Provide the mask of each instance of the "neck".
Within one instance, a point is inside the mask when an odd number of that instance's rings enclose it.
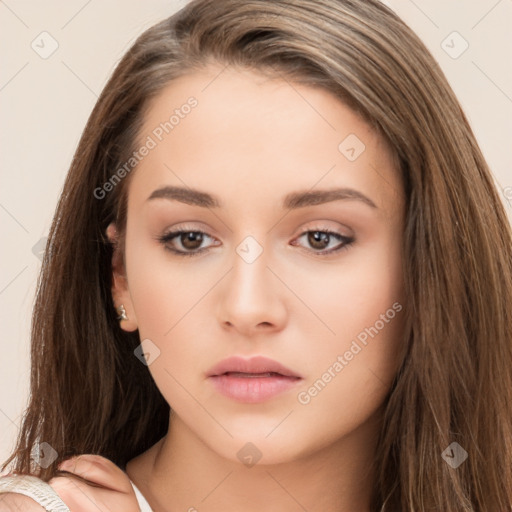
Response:
[[[223,512],[243,510],[247,512],[319,511],[326,512],[369,512],[373,477],[373,461],[380,424],[375,416],[348,435],[331,443],[327,439],[323,448],[312,453],[301,453],[293,460],[277,464],[265,465],[258,463],[252,466],[226,459],[215,452],[200,439],[176,416],[171,413],[169,430],[167,435],[146,452],[128,463],[127,473],[146,498],[154,512],[196,511]]]

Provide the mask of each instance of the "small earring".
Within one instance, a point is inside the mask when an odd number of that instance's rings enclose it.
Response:
[[[126,311],[123,304],[122,306],[122,304],[116,308],[118,315],[117,319],[122,321],[124,320],[128,320],[128,318],[126,314]]]

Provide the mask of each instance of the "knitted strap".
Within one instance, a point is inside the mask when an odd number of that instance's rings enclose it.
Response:
[[[11,492],[25,495],[31,498],[43,507],[48,512],[70,512],[70,510],[51,486],[37,477],[26,475],[15,475],[0,477],[0,493],[6,493]]]

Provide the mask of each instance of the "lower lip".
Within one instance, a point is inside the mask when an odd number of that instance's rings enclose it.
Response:
[[[218,391],[225,396],[237,401],[247,403],[258,403],[267,400],[296,386],[298,382],[302,380],[302,378],[281,376],[253,377],[243,377],[224,374],[224,375],[211,376],[210,379]]]

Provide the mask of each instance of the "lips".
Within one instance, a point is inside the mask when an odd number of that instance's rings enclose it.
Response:
[[[209,377],[227,374],[239,374],[240,377],[261,377],[270,376],[267,374],[276,374],[287,377],[301,379],[302,377],[298,374],[274,360],[260,356],[256,356],[249,359],[245,359],[241,357],[235,356],[223,360],[208,371]]]
[[[262,402],[294,388],[303,378],[295,372],[275,361],[261,356],[257,356],[249,359],[238,357],[232,357],[222,361],[209,370],[208,379],[219,393],[235,401],[250,404]]]

